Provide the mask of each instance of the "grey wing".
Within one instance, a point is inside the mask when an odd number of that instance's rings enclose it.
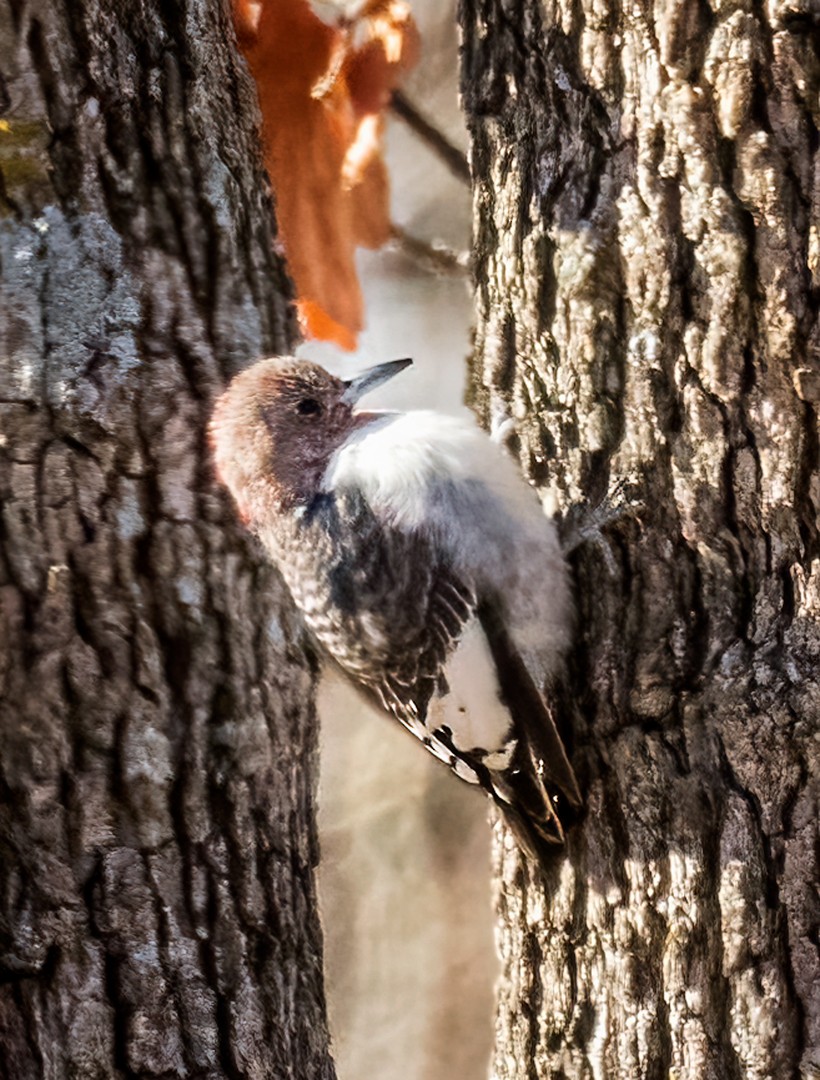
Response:
[[[407,596],[394,597],[392,621],[391,647],[377,668],[359,676],[363,685],[382,706],[424,743],[428,750],[455,769],[461,754],[448,737],[448,732],[435,726],[431,716],[430,706],[434,699],[446,696],[448,691],[446,666],[465,627],[475,616],[475,597],[472,590],[435,559],[432,552],[427,552],[423,568],[418,566]],[[464,778],[478,783],[478,777],[457,772]]]
[[[372,687],[382,705],[404,721],[414,715],[425,717],[427,703],[441,682],[445,662],[465,623],[475,613],[475,596],[469,585],[450,572],[431,542],[418,532],[410,533],[394,528],[377,518],[361,495],[349,491],[339,495],[327,495],[317,502],[303,524],[298,546],[303,557],[296,574],[297,584],[306,578],[314,581],[310,596],[295,595],[315,636],[345,671],[355,679]],[[315,553],[315,566],[307,567],[303,560]]]
[[[431,714],[431,702],[447,695],[447,664],[467,626],[476,620],[476,597],[471,585],[455,572],[434,543],[420,534],[392,528],[374,515],[364,499],[350,492],[326,498],[316,507],[309,525],[336,539],[331,550],[325,545],[321,570],[329,601],[318,610],[305,608],[306,620],[321,644],[358,687],[422,741],[429,751],[452,767],[462,779],[481,784],[485,773],[470,753],[455,744],[451,729],[438,726]]]

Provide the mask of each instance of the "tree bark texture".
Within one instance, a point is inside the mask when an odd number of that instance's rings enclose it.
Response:
[[[272,209],[258,153],[256,97],[236,50],[228,5],[214,0],[145,3],[134,0],[0,0],[0,259],[0,629],[0,1076],[15,1080],[90,1080],[106,1077],[330,1078],[315,891],[313,676],[288,599],[214,484],[205,434],[211,403],[229,373],[265,352],[285,351],[294,337],[286,277],[272,246]]]
[[[579,627],[565,694],[574,711],[574,755],[588,810],[544,880],[504,842],[498,848],[500,942],[505,974],[497,1010],[497,1078],[673,1078],[677,1080],[779,1080],[820,1075],[820,1010],[816,849],[820,635],[818,261],[820,63],[815,15],[798,0],[760,4],[690,0],[624,5],[587,0],[461,0],[464,100],[472,135],[477,325],[472,394],[485,421],[506,410],[518,420],[514,449],[534,482],[555,488],[562,509],[606,500],[624,511],[575,551]]]

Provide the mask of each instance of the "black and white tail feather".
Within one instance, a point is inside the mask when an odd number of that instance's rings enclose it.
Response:
[[[450,583],[446,632],[440,622],[431,632],[429,651],[423,649],[415,679],[405,669],[375,681],[358,681],[359,689],[376,704],[390,713],[461,779],[482,787],[502,812],[523,850],[536,861],[542,861],[545,850],[564,844],[566,823],[575,817],[582,804],[582,796],[550,708],[509,637],[498,608],[486,601],[478,608]],[[447,683],[447,661],[457,640],[466,631],[471,637],[481,634],[491,655],[497,680],[495,691],[498,706],[509,715],[503,741],[491,747],[466,744],[459,728],[459,687]],[[449,715],[457,718],[451,724],[443,721],[441,710],[449,702]],[[437,660],[435,668],[428,663],[432,656]]]

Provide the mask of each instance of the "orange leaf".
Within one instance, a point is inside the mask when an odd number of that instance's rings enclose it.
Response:
[[[300,326],[305,337],[322,340],[331,341],[347,351],[353,351],[356,347],[356,335],[346,327],[333,320],[316,302],[308,299],[303,299],[296,302]]]
[[[243,49],[251,45],[257,36],[258,25],[261,15],[261,0],[234,0],[233,8],[234,20],[239,42]]]
[[[297,293],[305,332],[352,349],[363,323],[363,304],[353,256],[357,245],[381,246],[389,235],[389,188],[381,151],[382,122],[379,112],[385,108],[398,75],[415,57],[419,42],[407,5],[400,0],[371,0],[354,21],[327,26],[304,0],[233,0],[237,35],[257,84],[263,120],[262,135],[266,163],[275,193],[279,231]]]
[[[351,98],[358,115],[383,111],[388,107],[391,93],[402,75],[416,64],[420,49],[419,35],[411,15],[409,5],[402,0],[371,0],[363,9],[355,23],[353,34],[356,45],[349,53],[346,74]]]

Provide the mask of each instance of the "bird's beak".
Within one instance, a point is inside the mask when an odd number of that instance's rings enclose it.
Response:
[[[347,404],[354,404],[365,394],[388,380],[412,364],[412,359],[407,358],[382,363],[368,369],[353,379],[346,382],[346,389],[341,400]]]

